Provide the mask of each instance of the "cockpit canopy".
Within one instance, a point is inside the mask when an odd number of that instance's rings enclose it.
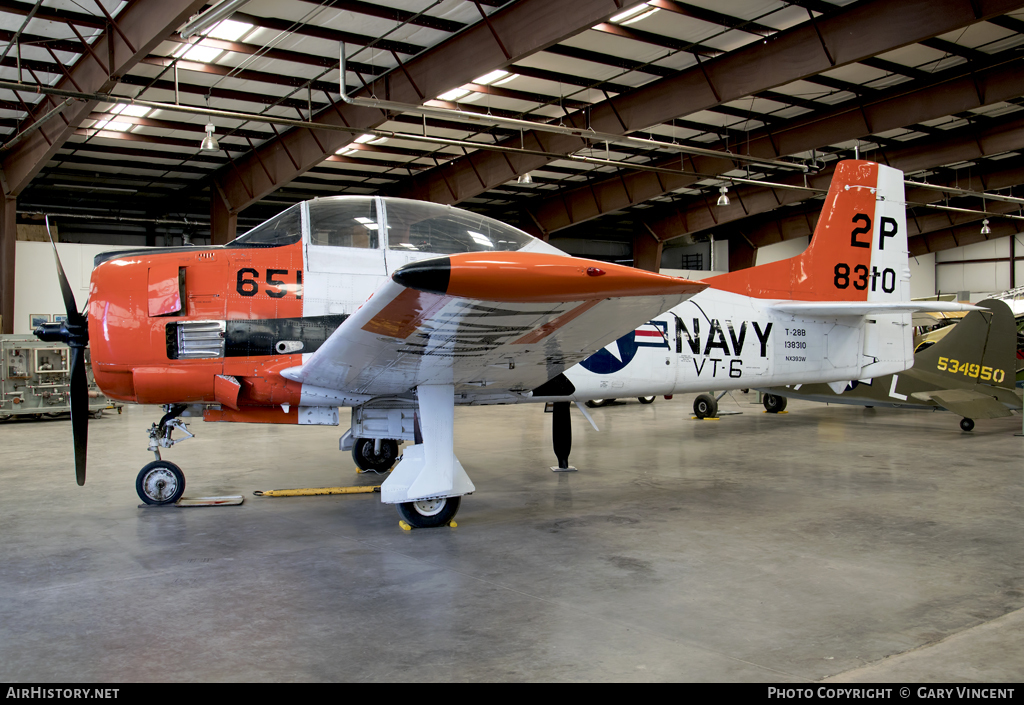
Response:
[[[390,250],[439,254],[533,250],[558,251],[526,233],[494,219],[457,208],[428,202],[386,197],[358,196],[337,196],[317,199],[295,205],[231,242],[228,247],[274,247],[295,243],[301,239],[305,222],[310,245],[378,249],[385,247]]]

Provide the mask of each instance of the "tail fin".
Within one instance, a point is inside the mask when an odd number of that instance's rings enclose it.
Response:
[[[763,299],[786,299],[806,301],[896,302],[909,300],[909,270],[903,175],[902,171],[871,162],[850,160],[838,164],[810,245],[801,255],[791,258],[704,280],[713,288]]]
[[[941,340],[916,355],[914,366],[916,371],[929,372],[959,382],[961,387],[964,383],[980,383],[1013,389],[1015,384],[1016,350],[1016,326],[1013,314],[1004,301],[987,300],[978,304],[992,312],[971,311]]]

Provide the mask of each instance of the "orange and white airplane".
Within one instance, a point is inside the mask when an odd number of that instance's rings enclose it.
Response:
[[[225,246],[113,252],[97,256],[86,314],[81,314],[57,260],[69,320],[36,329],[43,340],[62,340],[72,347],[72,413],[78,484],[85,483],[87,416],[83,349],[89,345],[95,381],[107,396],[129,402],[165,405],[166,414],[150,430],[150,449],[158,459],[142,468],[136,483],[140,496],[150,505],[177,502],[186,484],[180,468],[160,458],[160,449],[172,447],[174,428],[192,437],[179,417],[201,415],[207,421],[338,425],[340,407],[352,407],[351,429],[341,439],[363,468],[391,467],[400,440],[412,441],[380,492],[413,527],[449,524],[463,496],[476,489],[453,452],[454,406],[555,401],[553,432],[560,469],[569,469],[569,404],[602,397],[857,379],[902,371],[913,363],[910,311],[966,308],[942,302],[910,303],[902,173],[870,162],[843,162],[838,168],[811,246],[799,257],[698,282],[572,257],[510,226],[457,208],[384,197],[330,197],[298,204]]]

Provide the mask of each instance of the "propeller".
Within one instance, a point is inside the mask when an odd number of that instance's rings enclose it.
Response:
[[[73,293],[60,261],[56,246],[50,233],[48,217],[46,217],[46,227],[53,249],[63,299],[67,316],[66,320],[60,323],[46,323],[39,326],[34,330],[34,335],[45,342],[64,342],[70,349],[70,390],[71,416],[75,455],[75,466],[77,483],[81,486],[85,484],[89,409],[88,384],[85,362],[85,350],[88,344],[88,325],[87,316],[78,310]]]

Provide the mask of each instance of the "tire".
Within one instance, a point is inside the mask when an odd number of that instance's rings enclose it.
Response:
[[[457,513],[461,503],[461,496],[397,504],[399,513],[408,524],[414,528],[433,528],[448,525]]]
[[[638,401],[642,404],[653,404],[656,398],[655,396],[649,396],[647,397],[638,397]]]
[[[975,422],[971,419],[966,417],[961,419],[960,423],[960,427],[963,431],[968,432],[972,431],[975,426]]]
[[[767,412],[772,413],[779,413],[785,410],[787,405],[787,400],[785,397],[771,394],[765,394],[762,401],[763,405]]]
[[[701,394],[696,397],[693,404],[693,409],[695,416],[699,419],[709,418],[717,416],[718,406],[717,400],[713,396],[706,394]]]
[[[185,478],[180,468],[176,465],[167,461],[159,460],[148,464],[142,468],[137,477],[136,484],[136,489],[139,496],[147,505],[166,505],[175,503],[181,498],[185,489]]]
[[[394,466],[398,456],[398,444],[397,440],[387,439],[381,440],[380,453],[374,453],[375,439],[357,438],[352,450],[352,456],[355,463],[362,471],[384,472]]]
[[[596,408],[605,406],[613,402],[615,399],[595,399],[593,400],[589,400],[584,403],[590,408]]]

